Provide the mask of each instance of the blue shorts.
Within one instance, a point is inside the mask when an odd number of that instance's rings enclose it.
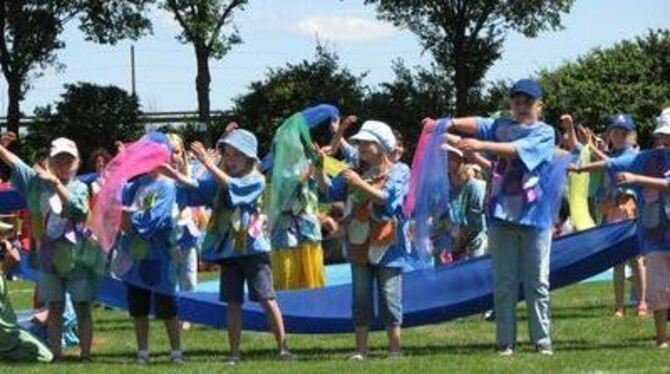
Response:
[[[228,259],[221,261],[221,266],[220,299],[225,302],[239,303],[243,303],[244,299],[244,287],[245,281],[249,292],[249,300],[258,302],[275,298],[269,254],[262,254]]]
[[[403,316],[402,305],[402,269],[385,267],[370,265],[357,265],[351,264],[352,278],[352,311],[353,321],[355,326],[369,326],[373,324],[375,319],[374,312],[374,289],[378,291],[377,300],[381,323],[386,327],[401,326]]]

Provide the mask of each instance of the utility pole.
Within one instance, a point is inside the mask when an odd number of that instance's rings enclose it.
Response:
[[[131,69],[131,91],[133,96],[136,96],[136,83],[135,62],[135,52],[134,45],[131,45],[130,49]]]

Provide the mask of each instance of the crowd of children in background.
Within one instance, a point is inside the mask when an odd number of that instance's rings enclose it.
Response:
[[[185,360],[180,335],[189,325],[178,320],[175,292],[196,290],[199,263],[214,263],[220,267],[220,300],[227,303],[228,363],[235,364],[241,357],[242,303],[247,299],[259,303],[268,316],[280,360],[292,359],[280,306],[274,290],[324,287],[326,263],[347,261],[351,264],[352,316],[355,333],[355,351],[350,360],[365,360],[368,352],[368,332],[378,315],[387,332],[389,357],[401,356],[402,276],[412,255],[413,237],[411,218],[403,208],[409,187],[410,169],[402,160],[405,149],[402,138],[385,122],[368,120],[346,141],[343,134],[359,122],[355,116],[331,119],[332,141],[319,151],[269,230],[265,208],[266,178],[259,170],[258,143],[254,134],[231,123],[212,151],[197,141],[188,147],[177,134],[159,134],[152,139],[170,151],[169,161],[123,185],[123,218],[118,241],[107,259],[102,258],[86,225],[104,181],[106,166],[114,156],[102,149],[91,154],[89,163],[98,176],[87,185],[75,177],[81,161],[76,144],[65,137],[53,140],[48,159],[31,167],[7,149],[15,137],[5,133],[0,144],[0,158],[11,170],[8,176],[11,186],[25,196],[32,224],[20,230],[31,242],[1,241],[4,262],[17,261],[21,248],[30,250],[39,267],[38,298],[48,306],[47,350],[38,339],[16,325],[3,278],[0,283],[0,359],[44,361],[62,358],[63,313],[67,297],[72,300],[76,314],[82,361],[90,361],[94,327],[91,311],[101,275],[110,273],[126,282],[128,309],[134,323],[138,364],[149,363],[149,314],[152,309],[165,326],[171,349],[170,360],[178,364]],[[432,256],[437,266],[491,254],[495,285],[496,348],[502,356],[512,355],[516,346],[516,307],[520,284],[526,297],[530,340],[540,354],[553,355],[549,292],[549,268],[552,239],[574,231],[559,179],[549,177],[574,172],[592,172],[589,199],[591,216],[598,222],[613,223],[637,217],[642,256],[630,261],[639,317],[647,315],[647,301],[654,313],[658,347],[667,347],[665,327],[670,304],[669,211],[670,156],[663,149],[670,146],[670,109],[663,112],[653,135],[655,151],[638,151],[633,119],[624,113],[611,116],[602,139],[565,114],[556,130],[542,121],[542,88],[532,80],[519,80],[510,91],[510,114],[493,118],[469,117],[449,119],[443,148],[448,157],[449,211],[433,228],[447,235],[449,245],[434,243]],[[625,267],[615,267],[615,316],[624,317]],[[341,154],[351,167],[332,177],[325,169],[323,158]],[[563,156],[574,160],[588,146],[592,161],[558,169]],[[124,153],[124,144],[118,142],[116,153]],[[321,210],[319,203],[328,203],[328,210]]]

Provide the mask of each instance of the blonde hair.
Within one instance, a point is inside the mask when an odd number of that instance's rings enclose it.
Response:
[[[459,179],[460,179],[462,183],[464,183],[472,179],[476,176],[475,166],[476,165],[467,163],[463,163],[460,168],[458,172]]]
[[[184,141],[180,136],[174,133],[169,133],[166,135],[173,148],[180,148],[182,151],[181,162],[182,160],[181,170],[177,170],[187,177],[191,179],[191,169],[188,160]]]

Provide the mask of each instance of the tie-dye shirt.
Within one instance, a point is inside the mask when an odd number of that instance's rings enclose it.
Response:
[[[638,212],[638,221],[637,225],[638,239],[641,251],[646,254],[655,251],[670,251],[670,192],[642,186],[636,185],[630,187],[636,191]],[[670,181],[670,150],[664,149],[644,151],[639,153],[629,153],[621,157],[612,158],[607,161],[607,170],[611,175],[613,179],[616,173],[623,172],[629,172],[656,178],[661,178]]]
[[[555,133],[552,127],[542,122],[538,122],[528,125],[520,124],[511,119],[505,118],[495,119],[477,118],[477,130],[475,135],[479,140],[511,143],[516,149],[518,156],[514,158],[506,158],[493,156],[493,162],[488,190],[488,215],[492,218],[517,224],[545,228],[551,227],[553,219],[552,215],[551,202],[542,198],[546,191],[541,180],[549,171],[553,157]]]

